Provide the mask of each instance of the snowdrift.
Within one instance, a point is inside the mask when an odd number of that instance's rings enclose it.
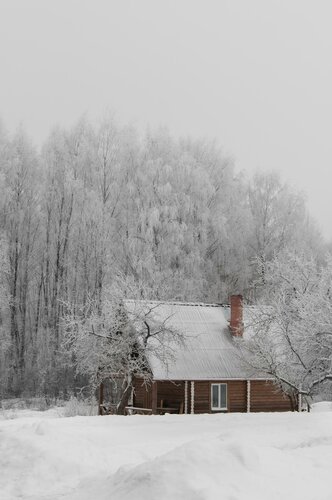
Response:
[[[157,416],[54,418],[57,414],[45,412],[38,417],[35,412],[29,416],[26,411],[22,418],[0,420],[0,483],[1,499],[54,500],[59,498],[77,500],[124,500],[128,499],[193,500],[217,499],[240,500],[259,500],[287,498],[306,500],[332,499],[331,477],[332,449],[332,420],[331,405],[316,406],[314,413],[304,414],[291,413],[281,414],[171,415]]]

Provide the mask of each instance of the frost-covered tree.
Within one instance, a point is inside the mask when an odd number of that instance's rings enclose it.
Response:
[[[259,279],[262,285],[265,281],[265,267],[278,253],[291,248],[305,253],[311,247],[310,240],[315,231],[311,224],[307,214],[303,195],[292,190],[287,184],[282,181],[277,173],[273,172],[264,173],[258,172],[251,179],[248,186],[248,199],[249,217],[248,221],[250,228],[247,234],[247,245],[249,250],[253,270],[252,279]],[[316,232],[316,243],[320,240]]]
[[[67,314],[64,318],[65,335],[63,345],[66,355],[74,358],[77,373],[87,376],[92,393],[98,389],[103,390],[104,383],[108,383],[110,387],[109,399],[114,413],[123,414],[132,390],[132,382],[135,375],[144,378],[146,385],[152,381],[152,375],[149,365],[149,358],[151,354],[163,363],[167,364],[173,357],[172,345],[183,342],[183,336],[178,332],[169,326],[167,320],[158,320],[157,310],[160,303],[137,300],[124,301],[121,295],[113,290],[104,291],[102,303],[96,300],[88,300],[83,309],[73,309],[69,307]]]
[[[2,182],[1,205],[1,228],[3,232],[6,244],[8,266],[7,271],[7,292],[9,297],[10,319],[10,347],[7,358],[11,391],[18,394],[23,383],[26,371],[31,366],[27,366],[32,354],[31,350],[35,340],[30,331],[33,314],[31,307],[31,286],[34,280],[34,268],[39,228],[38,185],[38,158],[36,152],[23,131],[19,130],[3,150],[0,166],[0,173]]]
[[[236,173],[233,163],[214,142],[175,138],[165,129],[150,131],[141,138],[132,127],[121,126],[111,115],[106,115],[98,126],[94,126],[84,117],[68,130],[54,129],[39,151],[35,150],[22,130],[10,137],[0,124],[0,240],[3,262],[1,282],[4,297],[8,298],[2,316],[8,342],[2,344],[1,380],[8,394],[35,393],[56,396],[74,391],[81,383],[75,375],[75,363],[70,363],[62,348],[64,335],[63,317],[67,314],[67,303],[74,314],[85,311],[93,304],[103,310],[104,293],[120,279],[130,284],[121,295],[130,299],[131,290],[136,289],[134,296],[141,299],[226,302],[230,293],[240,292],[251,302],[264,291],[264,273],[257,273],[253,263],[259,258],[262,265],[269,264],[275,254],[291,248],[316,255],[321,253],[322,242],[308,220],[303,198],[291,190],[274,175],[257,175],[250,184],[243,175]],[[260,279],[260,287],[256,286],[257,275]]]
[[[10,382],[11,374],[8,365],[8,361],[10,357],[10,353],[12,346],[12,340],[10,334],[10,296],[8,290],[8,283],[9,267],[7,243],[3,235],[0,239],[0,395],[5,394]]]
[[[261,372],[274,377],[287,392],[296,392],[310,397],[329,387],[331,397],[332,395],[332,260],[329,256],[325,265],[318,264],[316,259],[297,254],[286,252],[266,265],[264,305],[255,308],[251,311],[249,328],[255,333],[247,343],[247,347],[253,354],[251,364]]]

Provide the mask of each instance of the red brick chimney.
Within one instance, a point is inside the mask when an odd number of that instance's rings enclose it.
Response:
[[[230,328],[231,332],[234,337],[242,337],[243,335],[244,324],[243,323],[243,299],[242,295],[232,295],[230,298]]]

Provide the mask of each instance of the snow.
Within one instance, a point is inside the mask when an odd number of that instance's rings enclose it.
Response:
[[[311,411],[318,412],[324,412],[328,411],[332,412],[332,402],[330,401],[323,401],[315,403],[312,406]]]
[[[55,500],[60,498],[66,500],[127,500],[178,500],[224,499],[231,500],[259,500],[287,498],[306,500],[327,500],[332,498],[331,475],[332,451],[332,403],[317,403],[312,413],[188,415],[80,417],[60,418],[61,412],[57,409],[44,412],[18,411],[13,415],[4,413],[0,423],[0,500]]]

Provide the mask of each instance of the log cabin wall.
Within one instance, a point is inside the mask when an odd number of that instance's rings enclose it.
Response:
[[[257,380],[250,382],[250,412],[261,412],[284,411],[293,411],[293,404],[289,397],[285,396],[271,381]],[[215,383],[227,383],[228,401],[228,412],[247,412],[247,381],[216,381]]]
[[[243,380],[220,380],[216,381],[195,381],[194,407],[195,413],[219,413],[211,410],[211,384],[223,383],[227,384],[227,402],[228,412],[247,412],[247,381]],[[291,399],[283,394],[271,381],[258,380],[251,381],[250,398],[250,412],[292,411],[294,410]],[[190,400],[190,389],[188,396]]]
[[[173,382],[169,381],[157,381],[157,406],[161,407],[161,400],[163,400],[163,407],[179,405],[182,401],[184,404],[185,394],[185,385],[184,381],[177,381]],[[145,408],[152,408],[152,385],[144,385],[143,379],[135,378],[133,383],[134,391],[134,406]]]
[[[194,413],[206,413],[210,412],[210,398],[211,398],[210,394],[211,390],[209,381],[195,381],[194,388]],[[191,389],[189,385],[189,392],[188,396],[189,402],[191,399]]]
[[[185,394],[185,385],[184,381],[177,381],[173,382],[167,381],[158,381],[157,392],[157,406],[161,406],[160,405],[162,399],[164,407],[171,406],[176,406],[180,405],[180,402],[184,404]]]
[[[133,383],[134,391],[133,406],[144,408],[152,408],[152,384],[145,385],[143,379],[135,378]]]
[[[216,384],[223,383],[227,385],[227,402],[228,412],[247,412],[247,385],[246,381],[232,381],[219,380],[215,381],[195,381],[195,403],[194,405],[195,413],[215,413],[226,412],[224,411],[211,411],[211,384]]]
[[[211,383],[227,383],[228,412],[247,412],[247,382],[234,380],[219,380],[217,381],[195,381],[194,388],[194,413],[219,413],[211,410]],[[272,382],[260,380],[251,381],[250,400],[250,412],[293,411],[294,409],[291,400],[280,391]],[[178,381],[174,382],[166,381],[157,381],[157,406],[159,407],[162,399],[164,406],[170,405],[171,406],[177,405],[185,401],[185,385],[184,381]],[[134,379],[134,406],[145,408],[152,408],[152,385],[145,386],[142,379]],[[189,380],[188,387],[188,413],[190,413],[191,389],[191,385]]]
[[[247,381],[227,381],[228,397],[228,411],[233,412],[247,412]]]
[[[219,413],[211,410],[211,384],[216,383],[223,383],[227,384],[227,400],[228,412],[247,412],[247,380],[220,380],[216,381],[195,381],[194,396],[194,413]],[[251,381],[250,396],[250,412],[293,411],[294,411],[294,406],[290,398],[286,396],[270,381],[258,380]],[[190,385],[188,385],[188,399],[190,402],[191,394]]]
[[[250,411],[253,412],[292,411],[294,410],[291,399],[283,394],[271,381],[257,381],[251,381],[251,398]]]

